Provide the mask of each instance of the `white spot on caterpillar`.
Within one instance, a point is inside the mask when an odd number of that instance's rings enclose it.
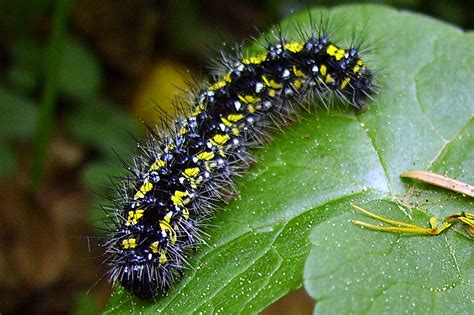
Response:
[[[240,111],[241,107],[241,105],[242,105],[240,101],[236,101],[235,100],[234,105],[237,111]]]
[[[276,52],[278,55],[282,53],[283,49],[282,51],[282,45],[280,44],[278,44],[274,47],[276,48]]]

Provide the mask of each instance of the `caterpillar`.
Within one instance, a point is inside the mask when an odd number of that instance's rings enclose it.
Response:
[[[279,34],[275,40],[266,39],[262,44],[262,53],[249,55],[239,52],[233,57],[222,57],[220,61],[224,68],[221,74],[214,76],[206,86],[190,91],[189,100],[182,101],[191,107],[190,112],[175,120],[165,132],[151,132],[148,140],[139,147],[139,153],[134,159],[129,175],[120,179],[117,186],[118,196],[110,210],[110,230],[105,243],[105,263],[108,267],[108,277],[112,283],[119,283],[132,294],[143,299],[149,299],[167,293],[186,268],[187,262],[193,251],[202,241],[203,227],[217,209],[219,201],[227,199],[233,192],[232,180],[253,161],[251,149],[268,140],[270,130],[288,123],[307,99],[316,96],[324,103],[327,96],[334,95],[358,110],[362,109],[366,101],[374,92],[374,75],[360,56],[359,47],[354,44],[347,48],[340,47],[331,40],[325,31],[313,30],[301,33],[300,40],[292,41]]]

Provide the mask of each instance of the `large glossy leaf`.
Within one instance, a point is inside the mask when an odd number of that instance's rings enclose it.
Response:
[[[399,178],[400,173],[412,169],[426,169],[468,182],[474,182],[474,90],[469,87],[474,78],[474,56],[466,51],[474,49],[474,36],[428,18],[405,13],[385,10],[384,14],[373,14],[369,24],[377,27],[373,30],[388,37],[387,45],[379,53],[377,59],[387,67],[386,76],[375,109],[358,118],[366,128],[368,137],[379,158],[378,164],[384,169],[388,191],[369,191],[359,203],[376,213],[403,221],[412,221],[425,227],[432,214],[441,220],[447,215],[461,211],[474,211],[473,199],[423,185],[402,182]],[[460,227],[437,237],[426,237],[380,233],[355,228],[348,223],[352,217],[368,221],[363,215],[353,214],[347,204],[337,204],[346,210],[316,227],[310,236],[313,245],[305,270],[305,285],[310,294],[319,301],[314,312],[323,314],[352,313],[405,313],[468,314],[474,310],[474,246],[473,239]]]
[[[467,198],[426,186],[417,187],[400,179],[399,174],[410,169],[430,169],[466,181],[474,181],[473,132],[474,93],[471,86],[474,81],[474,61],[470,52],[474,45],[474,37],[446,24],[421,16],[376,6],[345,6],[331,10],[331,20],[336,26],[344,22],[338,32],[340,38],[349,37],[353,29],[363,29],[368,41],[379,39],[371,59],[382,71],[378,72],[379,92],[367,112],[357,116],[344,110],[324,110],[304,116],[301,121],[275,137],[268,147],[256,153],[260,161],[237,184],[241,195],[217,213],[209,232],[208,247],[203,246],[191,261],[193,267],[169,295],[154,302],[140,302],[119,289],[111,299],[107,312],[127,313],[133,311],[177,313],[255,313],[305,283],[310,294],[319,301],[315,310],[324,313],[341,313],[392,310],[424,313],[429,310],[467,312],[472,304],[473,254],[472,241],[460,228],[451,230],[439,237],[412,237],[363,230],[349,223],[351,218],[362,218],[349,206],[350,201],[384,215],[410,221],[408,214],[418,223],[424,224],[432,214],[442,217],[455,211],[473,209]],[[290,17],[288,21],[309,26],[308,13]],[[396,200],[407,207],[394,206]],[[319,16],[320,10],[314,10],[312,16]],[[289,34],[295,34],[294,27],[290,26]]]

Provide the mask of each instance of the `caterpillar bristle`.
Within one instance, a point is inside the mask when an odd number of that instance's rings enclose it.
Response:
[[[287,39],[287,31],[280,26],[256,40],[260,53],[243,52],[240,46],[231,48],[229,53],[220,53],[212,65],[212,75],[209,83],[187,82],[189,89],[174,101],[177,118],[172,119],[163,109],[158,108],[161,118],[156,128],[147,126],[149,139],[137,147],[138,154],[134,156],[131,163],[120,161],[129,172],[114,182],[112,188],[117,192],[110,205],[102,207],[108,216],[109,235],[102,245],[106,250],[104,262],[109,268],[108,277],[113,283],[119,283],[135,296],[147,299],[166,294],[189,266],[189,259],[197,246],[206,243],[205,229],[222,202],[227,202],[238,193],[232,179],[243,174],[255,160],[251,151],[269,141],[272,134],[298,119],[300,110],[311,111],[311,103],[329,108],[335,100],[360,111],[375,92],[374,75],[361,57],[360,39],[353,37],[348,48],[342,48],[330,40],[329,19],[323,18],[317,22],[310,17],[310,29],[296,23],[292,25],[297,34],[297,41]]]

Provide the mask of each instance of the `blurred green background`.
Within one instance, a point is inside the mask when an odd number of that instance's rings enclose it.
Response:
[[[228,1],[191,1],[109,0],[47,1],[0,1],[0,203],[2,207],[0,214],[0,313],[99,313],[111,292],[103,273],[97,239],[101,234],[101,213],[99,206],[102,196],[110,193],[109,176],[117,176],[123,172],[118,156],[128,161],[135,147],[135,137],[145,136],[144,123],[151,125],[159,119],[156,104],[172,112],[170,100],[186,86],[185,81],[197,81],[206,76],[208,61],[224,43],[239,43],[257,33],[256,29],[264,30],[288,14],[317,5],[333,6],[351,1],[298,1],[294,0]],[[474,1],[431,1],[401,0],[377,2],[424,13],[469,29],[474,25]],[[270,307],[265,313],[309,314],[312,310],[312,301],[301,291],[283,300],[280,305]]]

